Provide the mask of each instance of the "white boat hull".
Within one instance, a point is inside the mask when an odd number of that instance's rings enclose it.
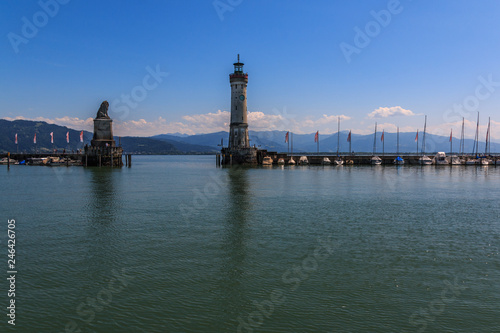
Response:
[[[377,156],[375,156],[371,158],[371,164],[374,165],[381,165],[382,163],[382,159],[381,159]]]
[[[422,156],[424,157],[419,158],[419,160],[418,160],[420,165],[430,165],[432,164],[432,160],[428,157],[426,156]]]

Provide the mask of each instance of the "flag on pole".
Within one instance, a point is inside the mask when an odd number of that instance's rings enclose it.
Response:
[[[34,144],[38,143],[36,141],[36,133],[35,133],[33,143],[34,141]]]
[[[83,142],[83,131],[81,131],[80,136],[80,142],[84,143]]]
[[[289,141],[289,132],[287,132],[285,136],[285,143],[288,143]],[[83,131],[82,132],[83,134]]]
[[[314,142],[318,142],[319,131],[317,131],[314,138]]]
[[[15,144],[18,144],[18,135],[16,132],[15,137]]]
[[[381,141],[384,141],[384,129],[381,136]]]
[[[66,135],[66,140],[68,144],[69,142],[69,130]]]
[[[452,142],[452,129],[451,131],[449,141],[450,142]]]
[[[347,142],[351,142],[351,132],[350,130],[347,138]]]
[[[418,129],[416,133],[415,142],[419,141],[418,140]]]
[[[55,143],[53,141],[53,132],[50,133],[51,139],[51,144]]]

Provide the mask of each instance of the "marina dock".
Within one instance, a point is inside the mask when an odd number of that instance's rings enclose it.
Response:
[[[412,153],[400,154],[398,155],[394,153],[378,154],[374,155],[370,153],[358,153],[354,154],[338,154],[342,160],[344,165],[372,165],[371,157],[378,156],[381,160],[381,165],[394,165],[394,161],[398,156],[403,159],[405,165],[420,165],[419,160],[422,154]],[[270,152],[266,150],[259,150],[257,154],[257,164],[261,165],[265,157],[270,157],[273,161],[272,165],[278,165],[278,160],[283,159],[286,165],[292,157],[297,165],[302,156],[306,156],[309,165],[323,165],[323,159],[328,158],[332,163],[337,157],[337,153],[284,153]],[[475,165],[473,164],[465,164],[465,161],[487,159],[490,161],[489,165],[495,166],[500,164],[500,154],[495,153],[487,156],[478,156],[470,154],[457,155],[459,154],[447,155],[448,161],[451,156],[457,156],[463,161],[462,165]],[[225,154],[218,154],[216,158],[216,163],[218,166],[223,165],[231,165],[232,156]],[[433,159],[437,153],[429,153],[425,155]],[[479,161],[476,165],[482,165]],[[452,165],[450,162],[448,165]]]

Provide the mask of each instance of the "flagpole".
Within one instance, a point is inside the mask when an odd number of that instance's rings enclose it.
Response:
[[[417,130],[416,139],[417,151],[416,149],[417,155],[418,157],[418,128]]]
[[[352,155],[351,143],[352,139],[351,134],[351,130],[350,129],[349,136],[349,155],[353,156]]]
[[[450,138],[450,155],[452,155],[452,150],[453,152],[452,147],[452,131],[451,129]]]
[[[318,133],[317,146],[317,153],[319,156],[319,131],[316,133]]]
[[[382,137],[383,147],[383,154],[381,155],[385,156],[385,138],[384,133],[385,135],[385,130],[383,129]]]

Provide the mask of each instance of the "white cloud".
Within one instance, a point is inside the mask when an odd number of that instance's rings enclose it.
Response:
[[[258,131],[275,130],[291,131],[298,134],[314,133],[318,130],[323,134],[331,134],[337,132],[337,118],[341,118],[341,130],[351,129],[356,134],[372,134],[374,130],[374,124],[366,124],[362,121],[353,123],[350,117],[345,115],[323,115],[317,118],[310,117],[300,118],[287,113],[286,108],[281,111],[274,109],[271,114],[258,111],[248,113],[249,129]],[[114,134],[121,136],[151,136],[159,134],[171,133],[200,134],[221,131],[229,131],[230,112],[218,110],[219,111],[202,114],[188,115],[182,117],[181,121],[169,121],[161,117],[150,121],[143,119],[123,121],[114,120],[113,125]],[[27,120],[44,121],[48,123],[61,125],[77,130],[83,130],[93,131],[93,118],[82,119],[67,116],[53,119],[41,117],[29,119],[22,116],[13,118],[5,117],[6,120]],[[453,135],[456,139],[460,137],[462,122],[458,121],[451,123],[444,123],[427,127],[427,132],[437,135],[448,136],[453,127]],[[476,121],[465,120],[465,138],[474,138],[476,127]],[[491,120],[491,135],[492,141],[500,141],[500,122]],[[397,125],[390,122],[377,124],[377,131],[381,133],[382,131],[396,133]],[[400,127],[400,132],[415,132],[418,127],[421,132],[422,126],[409,126],[405,124]],[[487,124],[481,124],[480,129],[480,140],[485,141]],[[347,126],[343,123],[347,121]]]
[[[370,118],[384,118],[396,116],[412,116],[417,115],[410,110],[405,109],[399,106],[395,106],[393,107],[380,107],[376,109],[367,116]]]

